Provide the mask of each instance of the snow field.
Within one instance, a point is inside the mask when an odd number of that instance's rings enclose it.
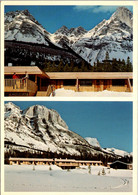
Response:
[[[61,89],[56,89],[55,91],[55,95],[53,96],[60,97],[102,97],[100,96],[105,97],[132,97],[132,94],[134,93],[126,92],[116,92],[104,90],[105,91],[95,92],[76,92],[72,90],[66,90],[63,88],[59,88]]]
[[[45,192],[43,191],[52,192],[128,192],[132,191],[132,170],[120,170],[108,169],[107,167],[99,166],[91,166],[91,173],[89,173],[89,168],[86,166],[82,166],[78,168],[70,170],[63,170],[55,165],[48,166],[40,165],[35,166],[31,165],[5,165],[5,191],[11,192],[16,191],[14,192],[20,191],[25,192],[34,191]],[[106,175],[103,176],[102,173],[103,168],[104,168]],[[49,170],[50,166],[52,170]],[[100,170],[100,176],[98,174]]]

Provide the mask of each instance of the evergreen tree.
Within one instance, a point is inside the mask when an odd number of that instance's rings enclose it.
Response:
[[[64,72],[69,72],[70,70],[68,63],[67,62],[63,69]]]
[[[109,55],[108,51],[106,51],[105,60],[109,60]]]
[[[126,63],[127,68],[127,72],[132,72],[133,67],[132,69],[132,63],[130,62],[130,58],[128,56],[127,61],[127,65]]]
[[[61,59],[57,69],[58,72],[63,72],[63,67],[64,69],[63,64],[63,60]]]

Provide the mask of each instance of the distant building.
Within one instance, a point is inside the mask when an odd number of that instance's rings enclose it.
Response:
[[[5,83],[4,88],[5,96],[49,96],[55,89],[62,88],[72,90],[79,92],[87,91],[92,92],[96,92],[105,90],[121,92],[132,92],[133,90],[133,73],[131,72],[43,72],[41,69],[36,66],[5,66],[4,70],[5,78]],[[19,79],[13,79],[12,76],[15,72],[18,75]],[[28,75],[28,79],[23,80],[24,75],[25,77],[26,71]]]
[[[119,169],[133,169],[132,164],[128,163],[125,163],[120,161],[116,161],[114,162],[109,164],[110,168]]]

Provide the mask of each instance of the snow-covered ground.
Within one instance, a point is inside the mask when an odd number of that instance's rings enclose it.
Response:
[[[91,166],[91,172],[90,174],[87,166],[83,166],[79,168],[71,170],[63,170],[55,165],[52,165],[51,168],[53,170],[49,170],[49,166],[42,165],[38,165],[34,167],[33,165],[5,165],[5,191],[8,192],[18,191],[23,192],[31,191],[42,192],[132,192],[132,170],[121,170],[107,169],[107,167],[99,166]],[[106,174],[102,175],[103,167]],[[98,174],[100,170],[100,176]]]
[[[106,90],[97,92],[76,92],[72,90],[66,90],[63,88],[59,89],[56,89],[54,95],[54,96],[59,97],[57,96],[64,97],[102,97],[100,96],[105,97],[132,97],[132,94],[134,93],[128,92],[115,92]]]

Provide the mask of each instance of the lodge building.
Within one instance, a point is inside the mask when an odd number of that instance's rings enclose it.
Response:
[[[95,161],[83,160],[67,159],[63,159],[59,158],[61,159],[53,158],[55,159],[38,158],[20,158],[10,157],[9,160],[9,164],[12,165],[56,165],[62,168],[62,169],[71,168],[75,168],[81,166],[90,166],[88,165],[97,166],[101,166],[103,165],[102,161]]]
[[[106,90],[120,92],[132,92],[133,90],[133,73],[131,72],[44,72],[36,66],[5,66],[4,69],[5,81],[4,88],[5,96],[49,96],[53,94],[54,90],[59,88],[63,88],[67,90],[73,90],[77,92],[85,92],[83,91],[92,92],[96,92]],[[18,75],[18,79],[13,79],[14,72]],[[26,73],[27,73],[28,77],[27,79],[23,79]]]

